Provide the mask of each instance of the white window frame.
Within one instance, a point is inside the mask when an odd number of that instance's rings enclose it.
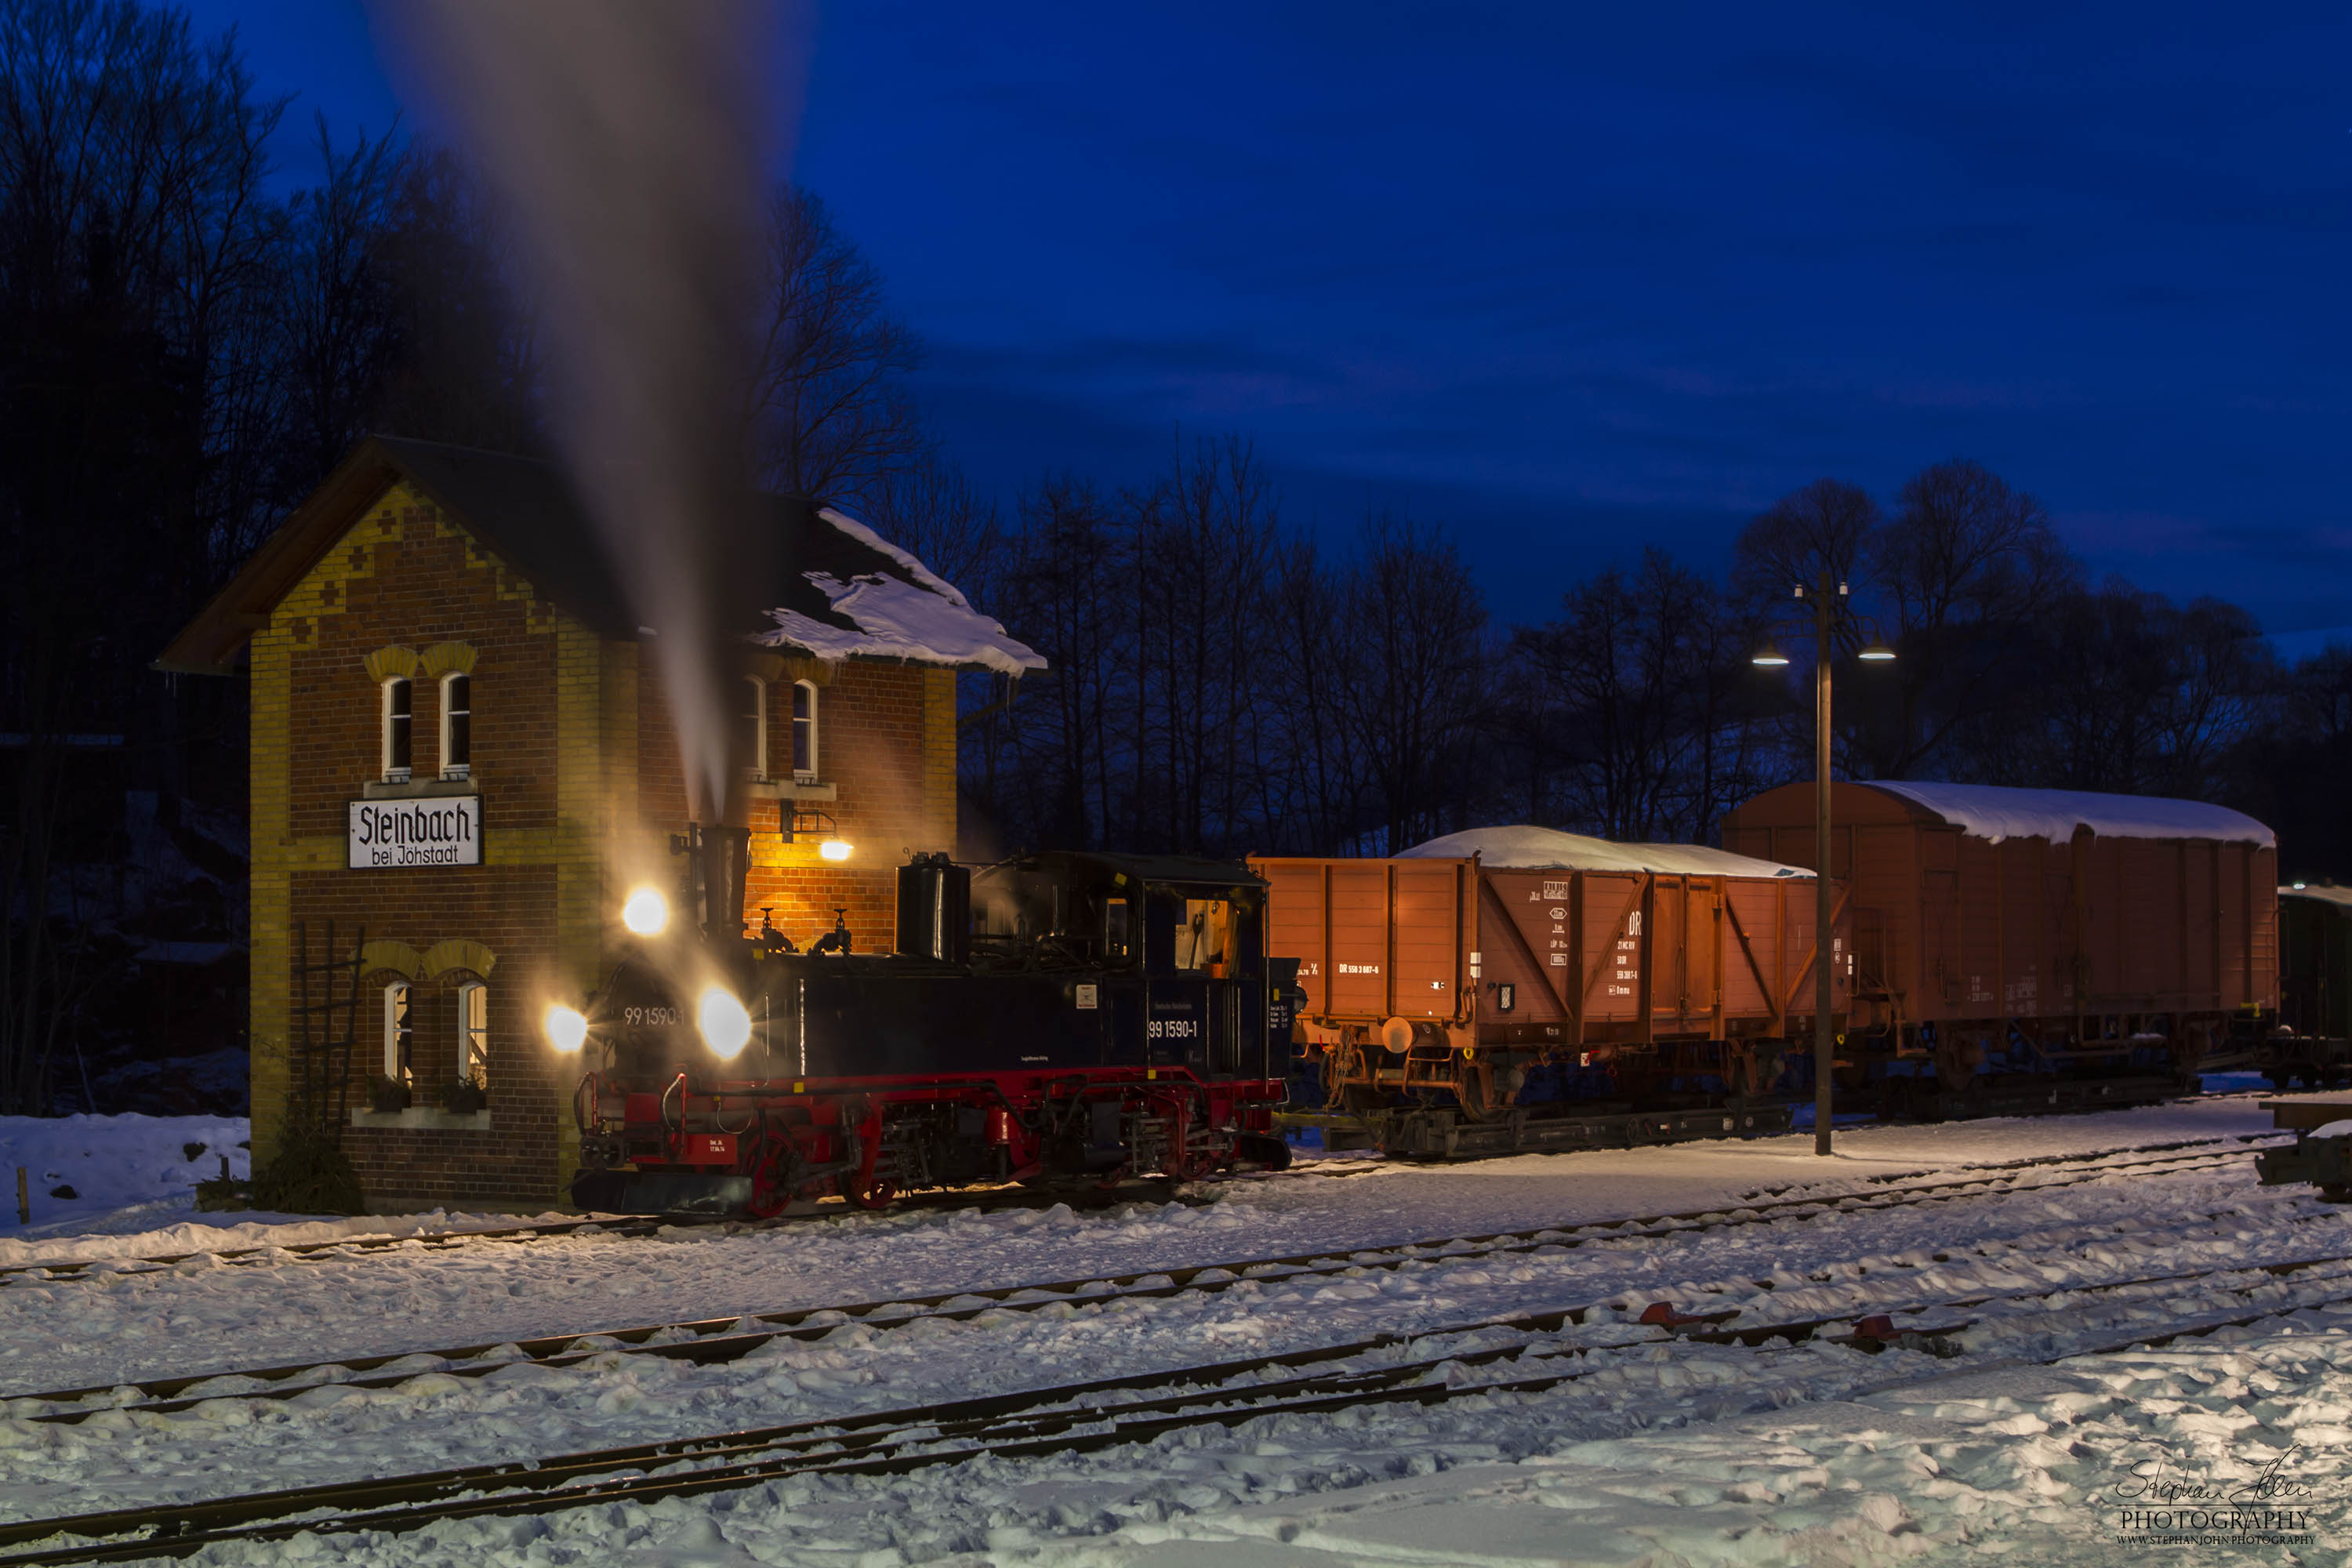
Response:
[[[449,671],[438,682],[440,701],[438,750],[436,754],[441,763],[440,775],[443,780],[458,781],[468,779],[470,775],[471,726],[470,671]],[[453,730],[450,695],[455,683],[460,680],[467,682],[468,695],[466,710],[467,720],[467,761],[455,763],[449,762]],[[412,716],[412,751],[413,747],[413,720]]]
[[[795,783],[809,784],[816,783],[820,775],[820,739],[818,687],[814,681],[803,679],[793,682],[795,710],[793,717],[794,777]],[[799,766],[800,727],[804,721],[807,727],[807,767]],[[797,711],[801,696],[805,693],[808,717],[803,721]]]
[[[461,983],[457,989],[457,1076],[461,1080],[472,1079],[478,1066],[482,1084],[488,1081],[488,984],[478,981]],[[475,1021],[477,1010],[481,1015],[478,1022]]]
[[[748,776],[764,782],[768,777],[768,682],[756,675],[745,675],[740,679],[754,690],[754,715],[752,755],[745,763]],[[739,710],[738,722],[743,716]]]
[[[380,760],[382,778],[388,783],[406,783],[412,779],[415,742],[414,719],[415,699],[414,683],[409,677],[397,676],[385,679],[380,685]],[[407,720],[410,763],[396,768],[394,763],[394,691],[399,686],[408,687],[409,710],[404,717]]]
[[[410,981],[394,981],[383,988],[383,1077],[397,1082],[414,1082],[415,1065],[414,994]],[[399,1060],[403,1033],[406,1034],[410,1047],[411,1065],[404,1069]]]

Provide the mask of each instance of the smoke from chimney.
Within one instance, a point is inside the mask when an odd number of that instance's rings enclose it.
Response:
[[[782,44],[806,37],[799,8],[743,0],[379,0],[375,16],[412,49],[516,224],[527,288],[542,295],[551,431],[651,643],[678,735],[690,809],[705,821],[723,820],[729,805],[734,680],[729,635],[761,624],[762,595],[777,581],[772,527],[753,501],[745,436],[765,190],[798,117],[798,80],[776,88]]]

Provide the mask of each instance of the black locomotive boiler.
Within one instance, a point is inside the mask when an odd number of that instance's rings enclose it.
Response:
[[[1068,853],[1037,854],[973,872],[943,856],[919,856],[898,871],[896,952],[856,953],[843,924],[803,952],[770,923],[743,934],[743,830],[698,827],[687,841],[687,908],[703,915],[699,929],[656,917],[661,900],[634,894],[627,921],[640,934],[599,994],[549,1013],[550,1037],[583,1048],[590,1065],[576,1091],[582,1160],[572,1194],[581,1207],[605,1212],[776,1215],[793,1202],[837,1194],[861,1207],[883,1207],[903,1192],[1000,1182],[1107,1185],[1131,1175],[1189,1179],[1236,1163],[1288,1163],[1271,1116],[1283,1099],[1290,976],[1272,973],[1265,952],[1265,884],[1241,866],[1201,859]]]

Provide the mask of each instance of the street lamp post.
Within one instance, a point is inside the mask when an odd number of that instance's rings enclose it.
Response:
[[[1834,637],[1841,617],[1853,618],[1844,606],[1848,586],[1825,567],[1813,592],[1812,618],[1816,649],[1815,687],[1815,800],[1817,910],[1816,922],[1814,1042],[1815,1110],[1815,1155],[1824,1157],[1832,1153],[1832,1119],[1835,1037],[1832,1016],[1832,952],[1833,900],[1832,884],[1832,662]],[[1895,650],[1875,634],[1858,657],[1875,662],[1894,659]],[[1785,667],[1790,660],[1769,643],[1752,658],[1760,667]],[[1794,597],[1802,600],[1808,591],[1799,584]]]

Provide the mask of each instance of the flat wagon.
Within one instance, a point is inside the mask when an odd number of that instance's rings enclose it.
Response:
[[[2054,1105],[2078,1098],[2085,1081],[2106,1098],[2123,1078],[2176,1089],[2231,1032],[2265,1033],[2278,1005],[2279,938],[2275,836],[2260,822],[2207,803],[2087,793],[1903,782],[1833,784],[1832,872],[1850,884],[1857,971],[1843,1072],[1877,1083],[1884,1110],[1909,1110],[1908,1099],[1930,1094],[1947,1114],[2025,1086]],[[1723,840],[1728,849],[1809,867],[1815,861],[1812,784],[1770,790],[1727,816]]]
[[[1538,828],[1507,826],[1449,836],[1391,858],[1252,858],[1250,868],[1267,882],[1269,952],[1298,962],[1299,1006],[1294,1037],[1329,1107],[1382,1121],[1384,1147],[1426,1152],[1465,1152],[1462,1125],[1510,1130],[1470,1136],[1482,1150],[1762,1129],[1754,1102],[1779,1079],[1788,1041],[1811,1031],[1817,898],[1809,870],[1690,846],[1623,845]],[[1841,911],[1830,941],[1835,1005],[1843,1010],[1853,972]],[[1628,1118],[1621,1127],[1596,1129],[1592,1117]],[[1785,1126],[1785,1108],[1765,1119]]]

